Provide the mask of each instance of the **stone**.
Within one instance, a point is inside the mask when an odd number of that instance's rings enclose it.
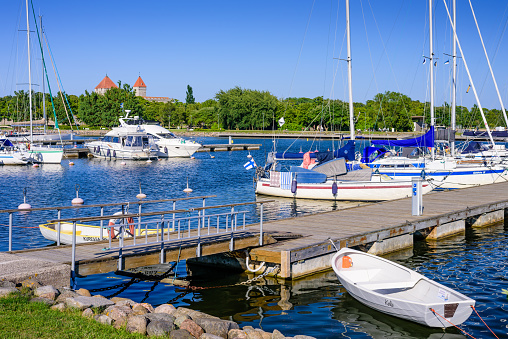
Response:
[[[108,325],[112,325],[113,321],[111,318],[105,315],[101,314],[102,315],[96,315],[94,318],[97,322]]]
[[[16,284],[10,281],[5,280],[1,280],[0,283],[0,288],[5,287],[16,287]]]
[[[233,329],[229,330],[227,338],[243,339],[247,339],[247,334],[245,331],[238,329]]]
[[[103,310],[109,306],[111,306],[115,304],[111,301],[105,298],[99,298],[80,296],[78,296],[73,298],[75,302],[80,303],[84,305],[91,305],[87,307],[91,307],[93,309]]]
[[[147,324],[147,319],[142,315],[136,315],[128,318],[127,321],[126,326],[126,330],[131,333],[138,333],[144,335],[146,334]]]
[[[48,286],[43,286],[38,288],[34,290],[34,295],[38,297],[49,298],[47,299],[55,300],[60,294],[60,293],[57,289],[50,285],[46,285]]]
[[[173,305],[169,304],[164,304],[160,305],[154,309],[154,313],[165,313],[171,315],[176,311],[176,309]]]
[[[128,318],[118,318],[118,319],[114,321],[113,327],[115,327],[117,329],[124,328],[125,330],[127,319]]]
[[[186,320],[188,319],[192,319],[187,315],[183,315],[176,317],[174,323],[176,326],[180,328],[181,323]],[[175,316],[174,314],[173,316]]]
[[[208,333],[225,338],[226,338],[230,329],[231,322],[221,320],[206,318],[200,318],[195,320],[196,324],[203,328],[206,333]],[[238,325],[234,323],[237,329]]]
[[[131,306],[131,307],[137,303],[128,298],[116,297],[114,297],[109,300],[113,301],[113,302],[118,305],[120,303],[122,304],[119,306],[124,306],[126,305]]]
[[[94,317],[94,313],[92,309],[91,308],[87,308],[82,312],[82,316],[85,317],[90,318]]]
[[[247,335],[247,339],[264,339],[263,332],[263,331],[256,329],[250,326],[245,326],[243,329],[244,331]]]
[[[285,339],[285,337],[281,332],[276,329],[275,329],[272,334],[272,339]]]
[[[186,330],[182,329],[178,329],[170,332],[170,338],[173,339],[196,339]]]
[[[114,305],[106,308],[103,312],[103,314],[107,315],[113,319],[113,320],[117,321],[122,318],[127,319],[129,315],[133,313],[131,308],[127,306],[120,306]]]
[[[147,309],[149,313],[153,313],[154,312],[154,308],[151,304],[147,303],[140,303],[140,305],[141,305]]]
[[[149,313],[149,312],[144,306],[140,304],[137,304],[133,306],[132,309],[134,315],[143,315]]]
[[[14,287],[0,287],[0,298],[3,297],[8,296],[9,294],[18,292],[18,290]]]
[[[316,339],[315,337],[303,335],[297,335],[292,338],[294,339]]]
[[[80,289],[76,291],[76,293],[82,296],[89,297],[91,297],[92,296],[90,292],[87,289],[81,288]]]
[[[168,314],[162,313],[149,313],[144,316],[150,321],[161,321],[170,322],[174,327],[175,317],[173,316]]]
[[[200,318],[205,318],[220,319],[220,318],[209,315],[202,312],[197,311],[190,309],[182,307],[178,307],[174,314],[173,315],[177,318],[181,315],[187,315],[192,319],[194,320]]]
[[[59,303],[64,303],[66,298],[73,298],[79,296],[76,292],[69,290],[65,290],[57,297],[56,302]]]
[[[215,335],[208,333],[203,333],[200,337],[199,339],[222,339],[226,337],[223,337]]]
[[[148,336],[167,336],[175,328],[173,323],[161,320],[151,320],[149,324],[147,325],[146,330]]]
[[[65,304],[63,303],[60,303],[56,304],[52,306],[51,307],[52,310],[56,310],[63,311],[65,310]]]
[[[76,308],[80,310],[83,310],[92,306],[92,304],[86,301],[80,301],[77,296],[74,298],[66,298],[65,301],[65,305],[69,308]]]
[[[36,280],[34,279],[30,278],[24,280],[20,283],[22,287],[30,288],[31,289],[35,289],[43,286]]]
[[[180,329],[184,329],[188,331],[193,337],[198,338],[204,333],[204,330],[197,324],[192,320],[190,319],[185,319],[180,325]]]
[[[40,302],[50,306],[54,305],[55,301],[52,299],[41,297],[34,297],[33,299],[32,297],[30,301],[31,303],[36,302]]]

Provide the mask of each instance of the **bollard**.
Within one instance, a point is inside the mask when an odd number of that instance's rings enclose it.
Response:
[[[414,216],[418,216],[423,214],[422,188],[422,183],[423,179],[420,177],[412,177],[412,215]]]

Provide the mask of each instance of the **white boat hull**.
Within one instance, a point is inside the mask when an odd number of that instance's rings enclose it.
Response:
[[[62,160],[63,156],[63,148],[54,148],[46,147],[32,146],[29,151],[30,157],[30,161],[38,163],[49,164],[60,164]]]
[[[162,140],[157,142],[156,143],[159,149],[156,155],[160,158],[185,157],[190,157],[202,146],[197,143],[193,143],[183,139],[177,139],[182,141],[176,141],[167,142],[166,140]]]
[[[256,182],[256,193],[265,195],[282,197],[312,199],[331,200],[354,201],[380,201],[391,200],[409,197],[412,195],[412,185],[411,180],[407,180],[401,181],[397,180],[377,181],[337,181],[337,193],[334,197],[332,190],[333,180],[328,180],[324,183],[317,184],[313,183],[307,183],[297,184],[296,192],[292,193],[290,188],[284,189],[280,186],[271,186],[270,179],[262,178]],[[424,181],[422,185],[422,195],[429,192],[433,189],[429,183]]]
[[[0,151],[0,165],[25,165],[28,163],[29,155],[27,152],[10,151],[6,151],[4,152]]]
[[[452,289],[431,280],[416,272],[385,259],[365,253],[344,248],[333,256],[331,263],[336,274],[341,283],[351,295],[360,302],[372,308],[384,313],[428,326],[442,328],[460,324],[467,320],[471,314],[475,301]],[[349,257],[352,263],[351,267],[343,266],[343,256]]]

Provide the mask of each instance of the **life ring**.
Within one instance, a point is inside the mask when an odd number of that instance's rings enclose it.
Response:
[[[111,238],[111,239],[115,239],[118,235],[120,233],[115,234],[114,230],[115,230],[114,224],[115,226],[117,219],[113,218],[115,219],[110,219],[108,224],[109,228],[109,229],[108,233]],[[135,227],[134,220],[131,216],[127,218],[127,223],[129,227],[127,233],[131,235],[132,236],[134,236]],[[122,212],[117,212],[113,214],[116,215],[123,215]]]

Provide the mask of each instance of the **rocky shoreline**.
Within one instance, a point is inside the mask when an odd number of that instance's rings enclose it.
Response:
[[[184,307],[175,308],[172,304],[164,304],[154,307],[147,303],[138,303],[130,299],[117,297],[109,299],[99,295],[92,296],[88,290],[80,289],[76,291],[69,289],[64,289],[60,291],[51,285],[41,286],[36,280],[28,279],[18,284],[7,281],[0,281],[0,298],[7,296],[12,293],[17,293],[23,290],[29,291],[33,296],[29,302],[40,302],[48,305],[52,309],[64,312],[68,310],[79,310],[83,316],[94,320],[100,323],[118,328],[123,328],[132,333],[137,333],[151,337],[155,336],[176,339],[284,339],[288,338],[299,339],[313,339],[314,337],[299,335],[292,337],[285,337],[280,331],[275,330],[271,333],[248,326],[242,328],[235,322],[226,320]]]

